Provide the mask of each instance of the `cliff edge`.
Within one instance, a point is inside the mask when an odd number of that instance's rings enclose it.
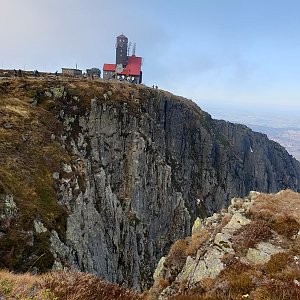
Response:
[[[192,225],[198,216],[205,217],[229,205],[230,198],[246,196],[252,189],[262,192],[276,192],[286,188],[300,190],[300,164],[278,144],[269,140],[265,135],[254,132],[245,126],[214,120],[191,101],[160,90],[156,90],[140,85],[95,80],[48,78],[39,78],[1,79],[0,85],[0,267],[18,271],[75,268],[138,289],[143,289],[151,285],[151,276],[159,259],[166,254],[173,242],[190,234]]]

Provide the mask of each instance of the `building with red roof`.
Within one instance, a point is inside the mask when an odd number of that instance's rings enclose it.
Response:
[[[141,68],[142,64],[142,57],[137,57],[135,54],[135,44],[134,47],[133,52],[131,56],[128,55],[129,50],[128,47],[128,38],[122,34],[117,37],[116,48],[116,64],[109,64],[105,63],[103,66],[103,79],[108,80],[114,79],[122,81],[126,81],[134,83],[142,83],[142,72]]]

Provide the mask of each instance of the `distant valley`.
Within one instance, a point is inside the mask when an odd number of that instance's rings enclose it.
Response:
[[[210,113],[213,118],[227,120],[234,123],[244,124],[251,128],[252,130],[266,134],[270,139],[275,141],[282,145],[292,155],[300,162],[300,136],[299,111],[292,111],[282,110],[282,111],[267,109],[263,109],[256,107],[235,107],[231,105],[227,106],[221,105],[220,103],[216,104],[213,103],[208,105],[203,104],[199,104],[202,108]]]

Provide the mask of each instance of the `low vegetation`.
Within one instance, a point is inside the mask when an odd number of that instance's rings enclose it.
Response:
[[[18,275],[5,271],[0,271],[0,299],[10,300],[14,299],[23,300],[110,300],[114,299],[125,300],[133,300],[140,299],[140,297],[137,293],[114,284],[108,283],[95,277],[95,276],[78,272],[56,272],[48,273],[42,276],[31,275],[27,273]]]
[[[248,199],[246,204],[243,199],[236,199],[227,212],[223,212],[210,219],[204,220],[199,228],[204,235],[199,234],[196,230],[198,237],[194,236],[175,242],[165,260],[164,267],[159,276],[155,281],[154,285],[148,294],[149,299],[156,299],[160,293],[164,299],[181,300],[213,300],[223,299],[236,300],[241,299],[268,300],[283,300],[300,299],[300,195],[289,190],[273,194],[258,194]],[[241,226],[233,222],[237,228],[228,239],[232,249],[228,254],[224,249],[224,254],[221,260],[224,267],[215,278],[202,278],[198,281],[182,280],[178,279],[185,265],[188,256],[200,258],[214,245],[214,239],[217,233],[225,232],[221,230],[230,222],[231,216],[241,214],[249,220]],[[247,253],[249,249],[255,249],[259,244],[280,247],[280,252],[272,254],[266,262],[254,262],[248,259]],[[187,251],[193,241],[197,249],[191,252]],[[185,272],[190,272],[194,269],[185,269]],[[230,245],[224,244],[225,250]],[[177,276],[172,275],[175,270]],[[198,239],[198,244],[194,241]]]

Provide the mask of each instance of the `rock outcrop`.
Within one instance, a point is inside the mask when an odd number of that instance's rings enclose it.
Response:
[[[15,241],[8,237],[9,231],[3,231],[0,237],[0,257],[5,252],[6,257],[18,256],[9,264],[0,259],[0,265],[16,269],[40,268],[44,259],[55,268],[73,267],[137,289],[143,289],[151,284],[151,276],[159,259],[167,252],[174,241],[190,234],[191,228],[196,218],[210,215],[228,205],[233,196],[245,196],[251,190],[274,192],[287,188],[298,190],[300,186],[300,164],[278,144],[269,140],[266,136],[252,131],[245,126],[214,120],[191,101],[162,91],[124,83],[80,80],[41,79],[36,80],[14,79],[1,82],[0,121],[0,130],[2,160],[7,162],[0,170],[0,182],[3,192],[14,197],[19,214],[14,220],[14,238],[19,234],[26,237],[23,245],[9,252],[9,246]],[[18,164],[22,171],[14,171],[13,165]],[[7,247],[1,245],[1,240],[8,240]],[[34,246],[38,240],[40,246],[37,251]],[[28,212],[29,203],[35,203]],[[26,229],[19,224],[26,222]],[[28,257],[28,250],[35,252]],[[21,260],[26,267],[20,267]],[[21,193],[26,186],[26,193]],[[212,253],[216,259],[218,254]],[[4,125],[10,123],[10,128]]]
[[[300,195],[287,190],[274,194],[261,194],[257,192],[251,192],[247,198],[233,198],[229,208],[202,220],[197,219],[193,227],[193,235],[183,240],[179,240],[172,246],[168,255],[162,258],[154,274],[155,282],[148,294],[148,299],[177,299],[181,295],[191,296],[196,296],[202,299],[241,299],[245,298],[254,299],[297,299],[300,295],[300,270],[299,266],[300,252]]]

